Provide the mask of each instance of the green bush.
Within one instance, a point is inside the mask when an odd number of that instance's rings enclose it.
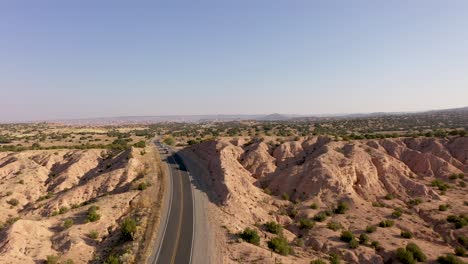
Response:
[[[458,174],[454,174],[456,173],[452,174],[448,177],[450,180],[454,180],[458,178]]]
[[[265,223],[266,230],[271,233],[276,234],[278,235],[282,233],[282,226],[279,224],[273,221]]]
[[[384,220],[379,223],[379,227],[385,228],[390,227],[392,227],[394,225],[394,221],[392,220]]]
[[[340,236],[340,240],[346,242],[350,242],[353,238],[354,240],[354,236],[352,232],[347,230],[344,231],[343,230]]]
[[[449,207],[449,205],[447,204],[445,205],[439,205],[439,211],[447,211]]]
[[[313,228],[315,226],[315,222],[309,219],[305,218],[299,220],[299,228],[301,229],[305,229],[307,230]]]
[[[466,255],[466,251],[465,248],[459,246],[457,247],[456,247],[454,251],[457,256],[462,256],[462,257]]]
[[[423,202],[422,199],[418,198],[414,199],[413,199],[409,201],[409,205],[414,206],[421,204]]]
[[[404,264],[414,264],[417,262],[414,258],[413,253],[403,248],[398,248],[396,252],[396,256],[397,260]]]
[[[369,241],[369,236],[364,233],[362,233],[359,237],[359,243],[365,245],[367,245]]]
[[[6,202],[12,206],[17,206],[19,204],[19,200],[15,198],[13,198],[9,200]]]
[[[129,241],[134,240],[134,237],[137,229],[137,225],[136,221],[132,218],[125,218],[121,224],[121,233],[124,240]]]
[[[366,232],[368,233],[372,233],[376,231],[377,227],[373,225],[370,225],[366,227]]]
[[[247,242],[255,245],[259,245],[260,241],[260,238],[256,230],[251,229],[249,228],[245,228],[244,231],[239,234],[239,237],[243,240]]]
[[[465,235],[461,235],[457,237],[457,242],[459,243],[466,248],[468,248],[468,237],[464,236]]]
[[[101,216],[97,211],[100,208],[97,206],[91,206],[88,210],[87,221],[92,222],[94,222],[100,220]]]
[[[447,219],[448,222],[454,223],[456,229],[459,229],[463,227],[468,225],[468,216],[463,214],[458,215],[460,216],[452,215],[448,216]]]
[[[59,257],[55,255],[48,255],[46,258],[46,259],[45,263],[48,264],[58,264],[59,260]]]
[[[328,228],[334,231],[336,231],[342,228],[343,228],[341,224],[338,222],[334,221],[330,221],[327,225]]]
[[[331,253],[329,256],[329,258],[330,264],[340,264],[341,262],[341,258],[338,254],[334,253]]]
[[[394,199],[394,195],[389,193],[390,194],[387,194],[384,198],[384,199],[389,200],[390,200]]]
[[[348,209],[348,204],[344,202],[339,202],[337,205],[337,206],[334,211],[335,214],[344,214]]]
[[[437,262],[441,264],[464,264],[464,261],[463,261],[454,255],[452,254],[448,254],[444,256],[440,256],[437,258]]]
[[[395,209],[393,213],[392,211],[392,216],[396,218],[398,218],[402,216],[402,210],[398,208],[399,209]]]
[[[65,226],[63,227],[67,229],[70,228],[72,225],[73,227],[74,221],[72,219],[66,219],[64,222],[63,226]]]
[[[269,241],[268,242],[268,247],[274,251],[275,252],[282,255],[289,255],[291,249],[285,237],[280,236],[278,237],[273,238]]]
[[[449,185],[441,180],[440,179],[436,179],[431,182],[431,186],[436,187],[441,191],[446,191],[449,187],[450,189],[450,185]]]
[[[99,235],[100,234],[96,231],[94,230],[92,231],[88,234],[88,236],[89,238],[94,239],[98,239]]]
[[[401,231],[401,237],[406,238],[404,239],[409,239],[413,237],[413,234],[409,231]]]
[[[327,217],[326,213],[324,212],[320,212],[314,216],[313,219],[318,222],[323,222]]]
[[[121,262],[118,256],[117,256],[113,254],[112,254],[107,257],[107,258],[104,262],[104,264],[120,264]]]
[[[378,241],[372,241],[370,245],[370,246],[376,250],[377,251],[379,251],[383,249]]]
[[[319,206],[315,203],[312,203],[310,206],[311,209],[317,209],[318,207]]]
[[[59,208],[59,214],[63,214],[69,211],[69,208],[65,206],[63,206]]]
[[[355,249],[359,247],[359,243],[357,239],[355,238],[354,238],[350,241],[349,242],[349,246],[351,249]]]
[[[140,141],[136,143],[133,145],[135,148],[144,148],[146,147],[146,143],[144,141]]]
[[[289,200],[290,197],[289,196],[287,193],[283,193],[281,196],[283,200]]]
[[[324,260],[320,259],[317,259],[313,260],[309,263],[312,264],[326,264],[326,262]]]
[[[139,190],[143,190],[147,189],[148,185],[149,186],[151,185],[146,182],[141,182],[140,184],[139,182],[138,189]]]
[[[419,247],[414,243],[408,243],[406,247],[406,250],[412,253],[414,257],[414,259],[420,262],[425,262],[427,259],[426,255],[425,255]]]

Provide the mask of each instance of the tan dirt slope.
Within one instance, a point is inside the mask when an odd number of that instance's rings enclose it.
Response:
[[[345,141],[334,141],[327,137],[315,137],[304,140],[281,143],[273,142],[253,141],[246,144],[240,141],[232,142],[226,139],[206,142],[184,149],[183,153],[195,159],[208,170],[208,174],[199,176],[208,186],[210,200],[217,206],[214,215],[224,238],[224,263],[231,263],[307,263],[318,257],[326,258],[330,253],[337,253],[348,263],[382,263],[395,259],[395,250],[411,242],[416,243],[432,262],[440,255],[453,252],[459,244],[456,238],[468,235],[468,226],[457,229],[445,220],[448,215],[468,214],[468,192],[465,186],[468,177],[454,179],[452,175],[468,174],[468,137],[436,138],[402,138],[375,140]],[[263,224],[268,221],[276,221],[284,227],[284,233],[295,253],[288,256],[273,255],[266,244],[274,235],[265,231]],[[350,230],[358,237],[365,232],[366,227],[376,225],[386,219],[394,221],[394,226],[386,228],[378,227],[376,231],[368,234],[370,241],[379,241],[378,250],[364,244],[354,250],[338,238],[342,230]],[[247,227],[254,228],[260,233],[261,241],[259,246],[239,242],[235,234]],[[346,203],[349,208],[344,215],[329,213],[323,220],[315,216],[321,212],[332,212],[339,201]],[[299,228],[300,219],[315,220],[315,227],[309,230]],[[451,186],[445,192],[430,184],[437,179]],[[410,239],[405,239],[399,234],[403,231],[410,231],[414,236]],[[447,211],[439,211],[439,206],[449,204]],[[338,229],[327,228],[331,223],[340,225]],[[401,211],[403,215],[399,216],[394,211]]]
[[[50,255],[59,256],[62,261],[70,259],[77,263],[86,263],[102,253],[102,251],[116,239],[118,225],[122,218],[127,215],[133,205],[138,200],[140,193],[134,186],[143,176],[146,168],[141,151],[134,149],[117,153],[97,149],[95,150],[41,150],[16,153],[8,152],[0,153],[0,230],[0,263],[36,263],[44,260]],[[92,206],[97,206],[100,219],[94,222],[87,221],[88,209]],[[96,239],[88,237],[93,230],[99,235]],[[64,226],[65,220],[70,220],[74,223],[68,228]]]

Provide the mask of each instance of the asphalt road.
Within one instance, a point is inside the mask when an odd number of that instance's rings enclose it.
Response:
[[[193,198],[190,179],[188,172],[180,157],[170,152],[167,154],[161,154],[161,156],[168,165],[169,169],[169,175],[172,179],[172,193],[168,208],[169,214],[167,222],[163,224],[163,229],[160,231],[163,232],[162,242],[156,252],[155,257],[152,263],[159,264],[187,264],[191,263],[194,225],[193,212]]]

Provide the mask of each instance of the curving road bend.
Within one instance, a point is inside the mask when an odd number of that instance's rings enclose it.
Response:
[[[191,186],[190,177],[186,168],[179,156],[175,154],[170,150],[166,152],[160,144],[158,149],[162,150],[162,157],[168,166],[169,176],[172,180],[171,188],[169,197],[168,215],[164,224],[162,222],[162,235],[161,242],[154,256],[149,262],[153,264],[190,264],[192,261],[192,254],[194,227],[194,215],[193,196]]]

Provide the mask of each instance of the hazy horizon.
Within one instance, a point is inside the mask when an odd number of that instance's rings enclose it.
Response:
[[[464,107],[468,105],[468,29],[468,2],[414,1],[377,2],[373,1],[241,1],[236,2],[206,1],[193,2],[183,1],[132,4],[119,1],[82,1],[75,3],[56,1],[27,2],[19,1],[0,3],[0,122],[6,122],[131,116],[285,114],[311,115],[386,112],[409,112]]]

